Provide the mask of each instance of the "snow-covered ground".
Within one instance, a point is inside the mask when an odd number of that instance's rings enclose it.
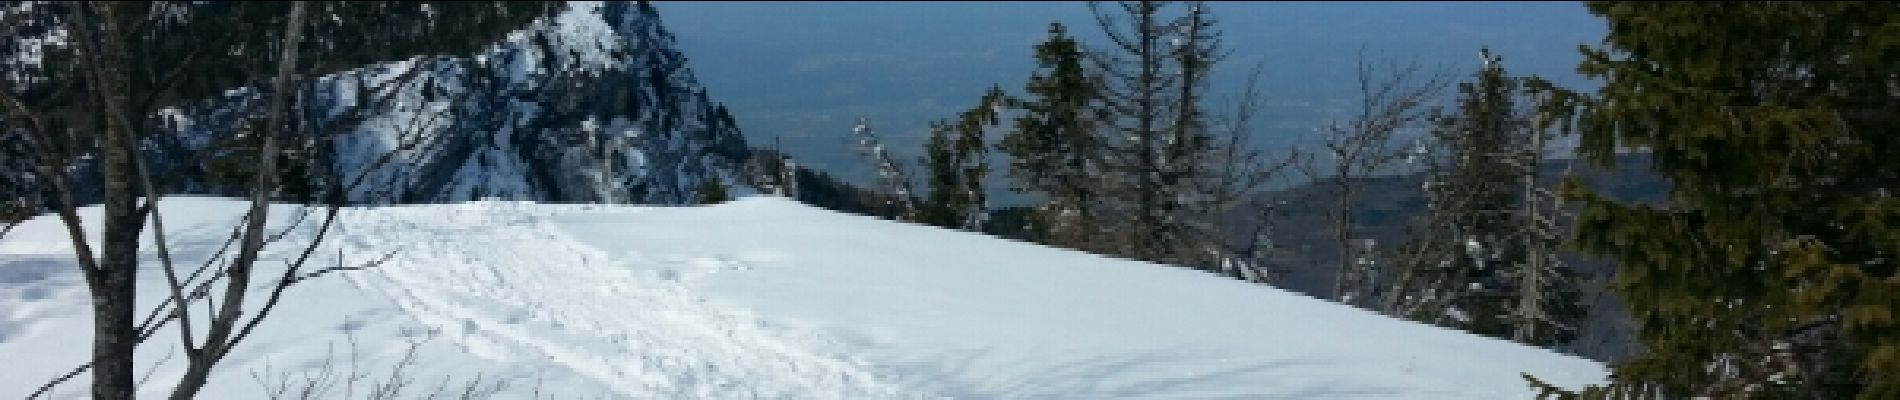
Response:
[[[1462,399],[1529,398],[1521,371],[1569,388],[1603,379],[1603,365],[1541,349],[1398,320],[1295,294],[1186,270],[816,209],[779,198],[750,197],[710,207],[645,207],[488,202],[347,210],[316,264],[362,263],[394,252],[379,269],[334,274],[292,288],[287,302],[221,366],[205,398],[262,399],[271,385],[330,382],[324,398],[365,398],[380,385],[406,381],[401,398],[499,385],[499,398],[784,398],[817,399],[972,398],[1431,398]],[[21,396],[84,360],[90,331],[84,287],[58,222],[45,217],[30,221],[0,242],[0,397]],[[220,245],[244,205],[225,199],[169,198],[162,203],[176,256],[186,265],[198,264]],[[140,372],[153,371],[141,394],[160,397],[183,370],[175,336],[160,334],[140,348]],[[153,268],[140,275],[147,304],[156,304],[164,277]],[[266,257],[286,259],[308,235],[304,228]],[[85,393],[83,376],[63,386],[55,398],[79,398]],[[280,226],[298,208],[278,206]]]

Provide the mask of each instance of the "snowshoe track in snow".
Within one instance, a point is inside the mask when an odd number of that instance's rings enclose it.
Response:
[[[338,372],[382,380],[404,364],[416,387],[402,398],[426,396],[438,383],[503,382],[511,385],[496,398],[881,399],[1319,398],[1476,399],[1533,397],[1520,372],[1570,388],[1603,381],[1602,364],[1497,340],[1379,316],[1359,309],[1192,271],[1033,246],[985,236],[824,211],[780,198],[748,197],[711,207],[650,207],[496,202],[347,209],[309,268],[359,265],[388,256],[377,268],[332,273],[291,288],[284,303],[216,371],[204,398],[269,398],[258,376],[295,380],[347,360]],[[34,361],[0,368],[0,396],[22,396],[87,359],[88,301],[63,230],[53,217],[32,219],[0,243],[0,359]],[[183,265],[199,265],[219,246],[247,207],[241,201],[179,197],[163,202],[176,256]],[[166,329],[139,348],[137,370],[155,372],[139,397],[163,397],[182,372],[175,333]],[[262,254],[260,266],[269,275],[312,238],[311,223]],[[155,254],[142,254],[141,287],[163,288]],[[54,400],[86,398],[83,373],[51,395]],[[273,233],[298,214],[298,206],[273,206]],[[163,300],[164,290],[141,290],[141,309]],[[316,398],[363,398],[340,389]],[[96,207],[81,213],[96,222]]]
[[[573,212],[582,206],[513,207],[510,203],[468,203],[461,206],[387,209],[347,221],[350,230],[341,237],[345,254],[379,254],[396,250],[394,257],[374,271],[350,276],[360,287],[390,294],[404,311],[477,356],[502,361],[541,357],[616,388],[620,395],[636,398],[900,398],[933,397],[906,393],[862,362],[842,354],[832,340],[807,331],[767,323],[747,311],[708,301],[687,290],[682,283],[709,274],[741,271],[750,268],[740,257],[688,253],[664,254],[621,253],[590,247],[541,221],[555,207]],[[629,261],[665,267],[648,274],[626,266]],[[586,212],[641,212],[594,209]]]

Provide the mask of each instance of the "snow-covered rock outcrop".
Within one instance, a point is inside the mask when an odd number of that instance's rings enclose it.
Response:
[[[367,170],[367,177],[349,195],[356,203],[430,203],[490,199],[580,202],[676,204],[690,202],[694,187],[711,176],[728,183],[749,150],[726,109],[710,100],[651,6],[642,2],[574,2],[554,16],[536,22],[473,56],[424,56],[310,79],[298,97],[307,135],[337,135],[331,145],[315,150],[346,184]],[[190,155],[216,138],[239,131],[245,117],[256,114],[266,102],[261,90],[246,88],[169,113],[175,139],[155,145],[182,171],[196,170]],[[185,181],[185,192],[218,193],[215,187]]]

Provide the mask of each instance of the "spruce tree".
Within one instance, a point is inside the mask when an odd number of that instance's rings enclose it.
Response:
[[[698,185],[695,191],[695,203],[700,204],[716,204],[726,202],[732,200],[726,189],[724,184],[716,177],[712,176],[708,176]]]
[[[1555,257],[1554,210],[1549,191],[1539,186],[1538,174],[1550,131],[1533,124],[1534,111],[1525,107],[1522,79],[1506,73],[1501,59],[1481,49],[1484,62],[1471,81],[1459,85],[1458,112],[1440,118],[1425,145],[1426,193],[1431,205],[1424,231],[1410,244],[1391,294],[1387,296],[1388,312],[1464,329],[1479,334],[1547,346],[1560,345],[1573,339],[1581,314],[1573,273]]]
[[[1084,67],[1086,53],[1061,23],[1050,23],[1048,39],[1034,47],[1034,56],[1038,67],[1024,87],[1028,97],[1016,105],[1020,112],[1011,129],[997,144],[996,148],[1009,156],[1007,172],[1013,192],[1036,195],[1041,202],[1026,219],[1040,231],[1035,234],[1053,245],[1099,251],[1100,229],[1096,223],[1101,186],[1097,181],[1102,165],[1102,144],[1095,127],[1092,113],[1099,104],[1099,93]]]
[[[989,170],[984,131],[998,124],[1000,112],[1010,100],[1000,88],[992,87],[982,98],[977,106],[960,114],[953,120],[932,122],[931,135],[927,140],[923,163],[927,169],[927,183],[930,191],[921,211],[920,222],[943,227],[982,231],[987,217],[987,201],[983,185]]]
[[[940,121],[932,121],[929,125],[930,135],[926,140],[922,163],[925,169],[928,192],[919,214],[919,222],[939,227],[956,228],[961,218],[958,213],[959,205],[965,201],[962,192],[958,190],[960,177],[954,148],[955,134],[953,125]]]
[[[1522,199],[1515,188],[1516,168],[1512,151],[1520,145],[1519,134],[1525,130],[1525,120],[1514,112],[1517,84],[1486,54],[1485,66],[1476,75],[1474,81],[1460,84],[1459,113],[1441,120],[1432,138],[1446,154],[1431,167],[1427,193],[1439,218],[1433,240],[1449,241],[1437,257],[1428,258],[1421,277],[1438,285],[1426,295],[1439,300],[1436,321],[1484,335],[1504,337],[1510,332],[1506,310],[1509,296],[1505,271],[1524,257],[1521,246],[1515,246],[1515,205]]]
[[[853,133],[858,139],[858,150],[874,167],[877,175],[879,190],[878,195],[884,198],[881,202],[881,209],[877,214],[905,221],[919,221],[911,178],[900,163],[891,155],[876,132],[871,128],[868,119],[860,118],[853,129]]]
[[[1218,173],[1215,163],[1223,149],[1217,148],[1204,102],[1213,67],[1221,58],[1218,33],[1213,26],[1215,22],[1206,3],[1190,2],[1184,14],[1171,21],[1177,32],[1167,51],[1173,64],[1170,70],[1177,80],[1171,90],[1167,127],[1158,161],[1160,184],[1165,193],[1159,200],[1162,222],[1160,237],[1175,237],[1177,247],[1166,250],[1179,262],[1210,266],[1217,261],[1206,256],[1208,250],[1226,239],[1213,237],[1219,217],[1206,218],[1220,208],[1214,193],[1226,177]]]
[[[1095,67],[1102,77],[1098,84],[1103,104],[1095,110],[1098,124],[1106,133],[1103,175],[1106,189],[1102,202],[1108,209],[1100,220],[1117,222],[1110,228],[1117,253],[1138,259],[1213,267],[1202,251],[1206,233],[1197,227],[1196,214],[1210,207],[1207,178],[1212,175],[1203,165],[1216,153],[1204,116],[1201,95],[1214,64],[1218,61],[1217,40],[1206,3],[1192,2],[1184,13],[1171,15],[1170,3],[1151,1],[1120,2],[1113,12],[1091,2],[1096,18],[1111,40],[1109,49],[1094,54]]]
[[[1578,248],[1618,262],[1613,288],[1637,315],[1644,354],[1614,367],[1613,386],[1590,391],[1596,395],[1739,398],[1900,398],[1900,246],[1900,126],[1900,4],[1885,2],[1689,3],[1593,2],[1588,9],[1607,20],[1610,29],[1601,46],[1584,47],[1580,72],[1604,83],[1594,96],[1553,95],[1551,109],[1576,110],[1581,155],[1598,165],[1609,166],[1623,148],[1649,152],[1653,169],[1673,183],[1668,201],[1655,205],[1618,202],[1571,181],[1565,185],[1568,199],[1582,204],[1574,229]]]

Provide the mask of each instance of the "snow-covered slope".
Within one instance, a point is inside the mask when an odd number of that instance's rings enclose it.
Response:
[[[349,196],[356,203],[438,203],[488,198],[561,202],[679,204],[691,202],[694,187],[710,176],[728,183],[749,150],[730,113],[709,99],[650,4],[627,1],[573,2],[553,17],[536,21],[480,54],[418,57],[406,61],[376,65],[312,79],[300,95],[308,134],[342,131],[332,145],[316,150],[347,184],[367,169],[368,176]],[[176,134],[157,146],[168,166],[189,174],[199,168],[196,152],[212,141],[241,131],[246,119],[260,113],[268,97],[255,88],[242,88],[182,109],[167,110]],[[187,193],[222,193],[214,184],[196,188],[184,181]]]
[[[494,202],[350,209],[317,264],[360,263],[394,252],[379,269],[339,273],[292,288],[289,302],[217,372],[209,398],[259,399],[269,382],[330,379],[328,398],[361,398],[372,382],[388,379],[406,353],[415,355],[403,370],[413,395],[476,380],[507,383],[498,398],[535,397],[892,399],[899,398],[1313,398],[1502,399],[1530,397],[1520,371],[1569,387],[1600,381],[1606,369],[1596,363],[1539,349],[1374,315],[1365,311],[1199,272],[817,209],[780,198],[752,197],[708,207],[645,207]],[[88,326],[85,293],[55,219],[32,219],[0,243],[0,360],[0,396],[19,396],[83,360]],[[243,208],[237,202],[206,198],[178,198],[163,202],[177,253],[189,265],[211,253]],[[158,396],[181,369],[174,336],[160,335],[141,348],[141,371],[156,369],[143,394]],[[159,273],[142,274],[147,294],[158,293]],[[68,385],[60,397],[78,398],[84,385]],[[362,375],[346,394],[342,377]],[[280,224],[296,209],[282,205]],[[288,246],[266,256],[288,257]]]

